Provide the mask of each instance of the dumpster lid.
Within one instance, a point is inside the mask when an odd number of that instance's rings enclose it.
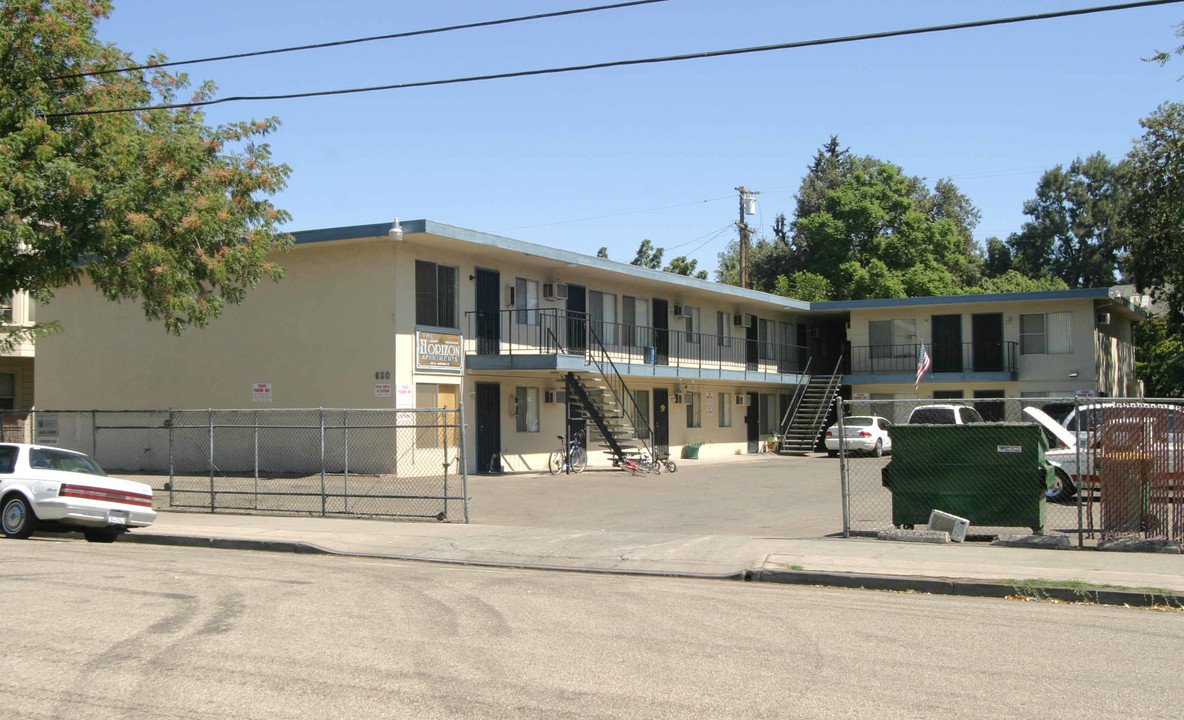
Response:
[[[1073,434],[1055,421],[1050,416],[1039,409],[1034,407],[1024,407],[1023,413],[1031,418],[1059,440],[1066,448],[1074,448],[1076,444],[1076,439]]]

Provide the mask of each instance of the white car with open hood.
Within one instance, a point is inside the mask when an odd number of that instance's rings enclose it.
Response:
[[[112,542],[122,533],[132,528],[149,526],[157,516],[152,507],[152,488],[147,484],[108,476],[92,459],[85,454],[59,448],[19,443],[0,443],[0,531],[9,538],[25,539],[38,529],[56,531],[80,530],[89,542]]]

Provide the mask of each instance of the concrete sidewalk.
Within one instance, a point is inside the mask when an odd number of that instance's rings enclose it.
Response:
[[[971,543],[942,545],[855,538],[789,538],[604,531],[576,531],[534,527],[439,523],[435,524],[359,519],[161,512],[152,527],[133,531],[120,539],[129,542],[330,554],[477,565],[628,574],[644,574],[840,586],[999,597],[1018,594],[1131,605],[1170,604],[1184,607],[1184,554],[1035,549]]]

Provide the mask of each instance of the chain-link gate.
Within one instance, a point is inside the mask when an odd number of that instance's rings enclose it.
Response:
[[[29,411],[0,413],[0,440],[52,444],[87,453],[110,473],[152,484],[158,509],[394,517],[468,522],[467,477],[464,459],[463,408],[453,409],[178,410],[162,411]]]
[[[1090,540],[1133,537],[1181,541],[1184,531],[1184,400],[1025,397],[1010,398],[838,401],[838,422],[827,431],[828,450],[839,455],[845,535],[863,535],[924,522],[932,509],[970,518],[972,535],[995,535],[1019,532],[1076,535],[1079,547]],[[1039,454],[1033,451],[1042,433],[1046,447]]]

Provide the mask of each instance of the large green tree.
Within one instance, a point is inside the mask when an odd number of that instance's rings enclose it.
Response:
[[[1048,275],[1062,279],[1071,288],[1102,287],[1113,284],[1129,244],[1129,236],[1123,217],[1126,200],[1126,164],[1113,164],[1100,152],[1085,159],[1077,158],[1066,169],[1059,165],[1044,173],[1036,189],[1036,197],[1024,203],[1024,213],[1031,218],[1020,231],[1008,239],[1014,267],[1029,276]]]
[[[1125,220],[1130,231],[1130,255],[1126,265],[1141,290],[1148,290],[1157,301],[1166,301],[1171,318],[1177,322],[1184,322],[1184,104],[1166,103],[1140,122],[1145,133],[1136,140],[1127,157],[1129,168],[1129,201],[1126,206]]]
[[[191,326],[200,327],[219,315],[225,303],[237,303],[265,276],[278,281],[283,271],[273,262],[273,252],[291,241],[276,230],[289,216],[265,199],[283,188],[291,169],[271,160],[269,146],[255,141],[278,127],[276,118],[207,127],[202,112],[189,108],[95,112],[206,100],[215,93],[211,83],[187,93],[188,78],[158,69],[109,72],[135,64],[127,54],[96,39],[95,25],[112,11],[109,0],[6,0],[0,7],[0,295],[24,289],[43,302],[51,299],[55,289],[88,279],[110,300],[138,299],[149,319],[160,321],[173,334]]]

